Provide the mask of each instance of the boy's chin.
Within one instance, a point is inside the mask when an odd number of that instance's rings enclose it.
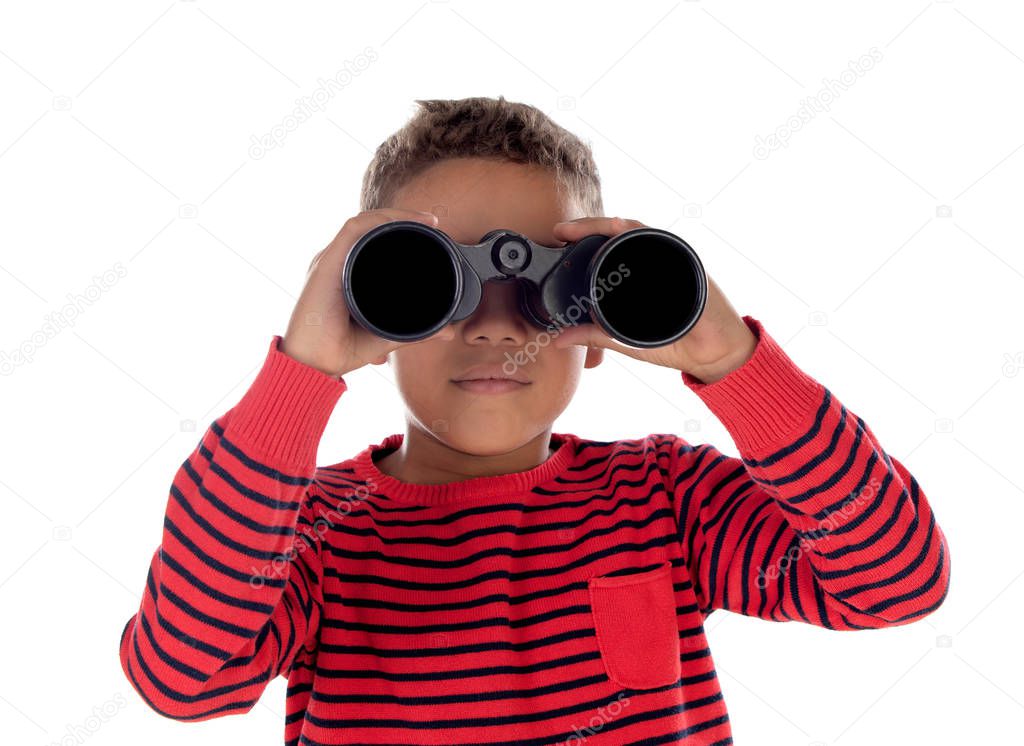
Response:
[[[453,449],[472,456],[484,457],[504,455],[523,447],[535,437],[535,433],[506,426],[501,427],[492,423],[476,426],[462,427],[445,431],[435,429],[434,436]]]

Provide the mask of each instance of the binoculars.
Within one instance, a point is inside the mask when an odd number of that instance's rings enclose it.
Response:
[[[514,231],[502,229],[489,231],[477,244],[461,245],[440,229],[416,221],[396,220],[372,228],[357,240],[344,261],[342,282],[345,301],[353,319],[373,334],[393,341],[412,342],[429,337],[448,324],[469,317],[479,305],[484,281],[516,281],[519,310],[534,326],[555,334],[558,327],[594,322],[615,340],[630,347],[651,348],[667,345],[687,333],[703,313],[707,295],[707,277],[696,252],[679,237],[667,231],[649,227],[632,229],[612,237],[595,233],[559,248],[542,245]]]

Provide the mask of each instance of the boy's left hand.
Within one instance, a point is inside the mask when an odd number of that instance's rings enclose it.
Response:
[[[739,367],[751,357],[756,346],[757,339],[708,273],[708,293],[705,307],[699,319],[685,335],[673,343],[657,348],[635,348],[621,344],[605,333],[601,326],[591,323],[561,328],[553,343],[558,349],[570,345],[580,345],[614,350],[632,358],[683,371],[706,383],[717,381]],[[573,242],[593,233],[613,237],[628,230],[646,226],[639,221],[614,217],[586,217],[553,226],[556,240]]]

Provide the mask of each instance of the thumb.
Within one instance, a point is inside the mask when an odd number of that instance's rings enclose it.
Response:
[[[599,331],[594,324],[582,324],[581,325],[566,327],[562,329],[554,341],[554,347],[561,349],[574,345],[580,345],[602,347],[610,347],[611,339]]]

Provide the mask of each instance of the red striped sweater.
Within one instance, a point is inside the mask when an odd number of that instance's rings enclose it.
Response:
[[[161,544],[153,554],[140,607],[122,630],[119,653],[125,675],[151,709],[174,720],[202,720],[250,711],[272,678],[288,677],[285,744],[731,744],[728,715],[702,625],[714,609],[847,631],[912,623],[940,606],[947,592],[950,554],[924,494],[905,466],[885,452],[866,423],[793,363],[757,320],[743,318],[759,339],[753,355],[743,366],[711,385],[682,373],[683,383],[703,400],[733,436],[740,459],[666,433],[606,442],[554,432],[555,454],[529,471],[436,485],[406,484],[380,471],[373,460],[402,443],[398,433],[333,466],[315,467],[318,443],[345,384],[283,354],[275,335],[262,368],[241,401],[211,424],[171,481]]]

